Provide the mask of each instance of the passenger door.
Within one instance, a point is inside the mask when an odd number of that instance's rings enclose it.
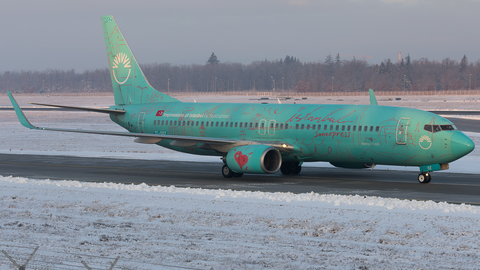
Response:
[[[397,124],[396,133],[396,143],[401,145],[405,145],[407,142],[407,132],[408,124],[410,120],[409,118],[400,118]]]

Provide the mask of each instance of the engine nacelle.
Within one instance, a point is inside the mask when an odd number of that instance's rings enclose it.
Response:
[[[269,174],[276,173],[280,169],[282,162],[281,154],[276,148],[266,145],[244,145],[246,146],[241,146],[230,149],[226,156],[226,164],[233,172],[240,173],[246,173]]]
[[[330,164],[336,167],[347,168],[358,169],[371,168],[372,166],[372,164],[363,163],[359,163],[341,162],[330,162]]]

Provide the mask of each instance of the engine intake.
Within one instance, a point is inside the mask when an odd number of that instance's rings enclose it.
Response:
[[[266,145],[247,145],[245,146],[241,146],[230,149],[226,156],[226,164],[233,172],[240,173],[246,173],[269,174],[276,173],[280,169],[282,162],[281,154],[276,148]]]

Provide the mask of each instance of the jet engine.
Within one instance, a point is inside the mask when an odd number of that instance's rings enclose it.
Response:
[[[233,172],[240,173],[246,173],[269,174],[276,173],[280,169],[282,162],[281,154],[276,148],[266,145],[244,145],[246,146],[241,146],[230,149],[226,156],[226,164]]]

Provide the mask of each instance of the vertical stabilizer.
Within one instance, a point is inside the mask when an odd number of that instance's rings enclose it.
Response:
[[[156,90],[149,84],[140,68],[127,43],[116,23],[113,16],[102,16],[102,22],[111,78],[116,105],[149,103],[166,102],[180,102],[180,101]]]
[[[369,89],[370,103],[372,105],[378,105],[375,95],[373,91],[373,89]]]

